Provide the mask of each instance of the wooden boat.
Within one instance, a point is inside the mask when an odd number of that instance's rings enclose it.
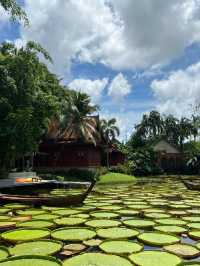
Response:
[[[194,180],[190,181],[192,180],[187,180],[181,179],[183,184],[184,184],[187,189],[191,190],[195,190],[200,191],[200,180]]]
[[[64,182],[50,181],[48,182],[35,183],[27,184],[18,184],[11,186],[0,188],[0,204],[15,203],[19,203],[37,206],[45,205],[46,206],[65,207],[73,205],[80,205],[85,199],[92,190],[96,182],[86,183]],[[42,190],[63,189],[82,188],[82,187],[86,188],[84,192],[76,195],[58,196],[50,196],[52,195],[42,196],[38,195],[38,190]]]

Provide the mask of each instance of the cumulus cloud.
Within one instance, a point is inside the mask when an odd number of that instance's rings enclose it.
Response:
[[[91,96],[92,100],[92,101],[96,103],[100,101],[102,94],[105,88],[108,83],[108,79],[106,78],[105,78],[101,80],[79,79],[76,79],[71,82],[68,86],[70,88],[74,90],[79,91],[86,93]]]
[[[58,74],[64,74],[66,70],[70,71],[70,67],[73,60],[79,60],[82,62],[94,63],[99,62],[118,70],[142,68],[143,69],[152,66],[159,66],[170,61],[173,58],[182,53],[187,46],[200,40],[200,5],[199,0],[174,0],[162,1],[154,0],[150,1],[144,0],[81,0],[59,1],[54,0],[50,1],[46,0],[40,1],[25,0],[26,10],[30,19],[31,27],[27,28],[21,27],[21,38],[27,40],[33,39],[41,43],[50,53],[54,59],[55,65],[54,67]]]
[[[186,116],[191,115],[192,107],[200,102],[200,62],[197,63],[190,66],[184,70],[179,70],[170,74],[168,78],[159,80],[154,80],[151,85],[151,87],[158,102],[157,109],[163,113],[171,113],[177,116]]]
[[[119,101],[120,100],[131,92],[131,86],[128,81],[124,76],[122,73],[119,73],[112,81],[108,89],[108,95],[112,97],[115,101]]]

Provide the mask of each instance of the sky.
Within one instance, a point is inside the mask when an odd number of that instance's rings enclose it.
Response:
[[[100,105],[100,116],[107,119],[115,117],[121,132],[120,138],[125,141],[132,132],[135,126],[141,119],[143,114],[155,109],[164,114],[172,114],[178,117],[186,116],[190,118],[194,106],[200,102],[200,0],[122,0],[21,0],[20,4],[24,6],[30,21],[30,26],[25,28],[22,24],[10,22],[8,16],[0,6],[0,42],[5,41],[14,42],[19,48],[28,41],[37,41],[48,50],[54,61],[54,65],[49,65],[50,70],[57,74],[69,88],[88,93],[91,97],[93,103]]]

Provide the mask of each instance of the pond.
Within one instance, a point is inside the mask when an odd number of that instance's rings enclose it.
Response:
[[[200,219],[200,192],[188,191],[178,179],[167,179],[149,182],[142,181],[120,185],[97,186],[87,198],[82,206],[61,208],[44,206],[37,208],[21,204],[8,204],[0,207],[0,228],[1,232],[0,255],[0,266],[55,266],[59,265],[70,266],[129,266],[133,265],[150,266],[162,266],[188,265],[200,265]],[[59,194],[58,189],[52,193]],[[75,189],[74,194],[79,193]]]

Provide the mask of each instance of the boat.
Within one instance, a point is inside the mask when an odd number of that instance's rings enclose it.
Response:
[[[187,189],[192,190],[200,191],[200,180],[191,180],[193,181],[189,180],[181,179],[183,184],[184,184]]]
[[[0,188],[0,204],[17,203],[32,205],[37,206],[45,205],[46,206],[65,207],[73,205],[80,205],[85,199],[92,190],[96,182],[69,182],[47,181],[37,183],[29,183],[17,184],[10,186]],[[74,188],[85,188],[85,190],[79,194],[74,195],[58,196],[49,195],[41,196],[37,191],[46,191],[56,189],[72,189]]]

